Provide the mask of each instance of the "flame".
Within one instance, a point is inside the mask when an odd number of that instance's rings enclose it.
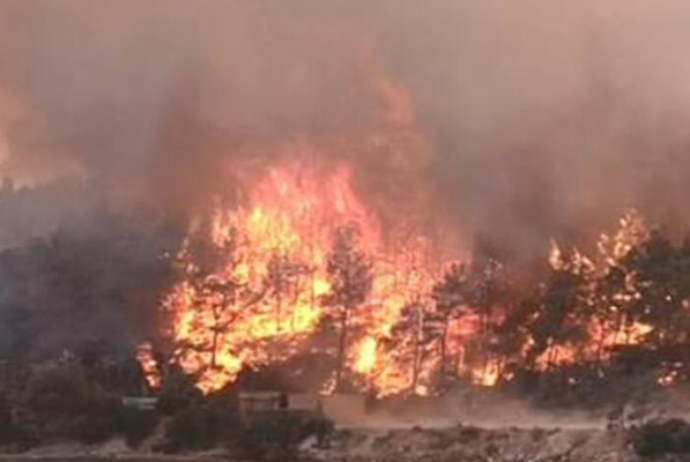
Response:
[[[583,277],[590,297],[594,297],[594,286],[592,282],[594,276],[602,276],[612,269],[620,265],[634,248],[649,238],[651,233],[644,220],[637,210],[631,208],[619,221],[619,227],[613,235],[602,234],[597,242],[598,258],[590,258],[575,247],[566,252],[552,239],[548,259],[550,266],[554,271],[564,271]],[[644,341],[646,335],[653,330],[652,326],[639,322],[626,323],[625,313],[621,313],[621,328],[611,328],[595,316],[590,317],[587,328],[592,342],[577,350],[569,345],[555,345],[548,348],[537,360],[537,367],[545,371],[548,367],[575,363],[579,360],[598,357],[601,361],[607,359],[613,347],[638,345]],[[634,274],[627,274],[624,283],[624,287],[617,293],[610,295],[610,299],[597,301],[592,298],[587,302],[593,304],[600,303],[625,304],[640,298],[640,294],[635,286]],[[612,305],[606,308],[613,313],[619,312],[620,307]]]
[[[352,170],[344,165],[337,166],[328,174],[300,163],[291,163],[269,170],[250,192],[248,203],[236,208],[217,210],[207,228],[214,254],[222,256],[222,263],[209,270],[195,260],[195,239],[205,240],[202,222],[196,223],[179,256],[186,277],[173,290],[163,304],[172,317],[172,336],[179,346],[175,359],[186,372],[198,377],[197,385],[204,392],[214,391],[235,380],[242,369],[284,361],[306,348],[310,336],[330,314],[322,299],[332,289],[326,267],[333,237],[337,230],[345,227],[357,229],[358,248],[372,260],[372,291],[365,304],[355,309],[352,321],[354,336],[348,345],[346,365],[360,385],[384,393],[392,393],[410,386],[407,376],[379,345],[390,336],[402,309],[412,296],[424,291],[433,278],[427,264],[427,243],[424,239],[394,240],[394,249],[384,242],[379,219],[363,205],[353,186]]]
[[[149,343],[144,343],[138,347],[137,351],[136,358],[142,368],[142,372],[147,383],[151,389],[156,390],[160,388],[162,383],[162,380],[157,360],[155,358],[153,352],[153,346]]]
[[[363,339],[355,349],[356,352],[353,364],[353,370],[361,374],[367,375],[371,373],[376,366],[377,358],[377,343],[375,337],[369,336]]]
[[[371,264],[371,289],[363,302],[351,309],[343,366],[351,384],[381,396],[410,392],[425,395],[435,390],[434,380],[441,365],[478,386],[492,387],[512,377],[504,358],[474,357],[481,321],[475,313],[446,321],[445,364],[441,362],[437,343],[424,343],[425,316],[433,311],[432,288],[439,275],[440,262],[432,257],[433,241],[419,229],[410,228],[406,220],[384,233],[380,218],[363,201],[355,186],[353,170],[346,164],[318,168],[309,162],[292,160],[268,169],[260,180],[249,187],[243,203],[232,207],[218,205],[209,222],[196,220],[178,258],[185,273],[163,304],[171,316],[171,336],[178,346],[175,359],[185,372],[197,378],[197,386],[207,394],[234,382],[242,370],[284,362],[304,351],[313,351],[312,339],[322,326],[340,316],[325,300],[333,288],[327,269],[335,235],[342,229],[356,230],[357,247]],[[620,221],[621,228],[611,237],[603,234],[598,245],[599,255],[593,258],[575,248],[564,250],[553,241],[548,260],[553,271],[575,274],[583,284],[584,303],[601,306],[611,301],[611,314],[638,295],[633,280],[626,280],[623,289],[606,300],[595,300],[594,280],[621,263],[631,250],[649,235],[639,215],[632,211]],[[642,343],[653,327],[620,317],[620,326],[615,329],[600,315],[590,315],[585,326],[591,340],[587,345],[551,344],[536,359],[536,368],[542,370],[590,359],[607,360],[615,347]],[[197,247],[198,241],[211,246],[214,264],[209,264]],[[288,149],[313,153],[316,147],[302,141]],[[334,375],[322,384],[322,390],[333,392],[338,384]],[[521,350],[525,358],[534,342],[530,338]],[[332,344],[319,351],[336,357]],[[489,322],[498,322],[502,314],[498,312]],[[670,383],[673,378],[661,378],[660,384]]]
[[[680,370],[679,369],[684,365],[681,363],[674,363],[670,365],[671,369],[666,371],[657,379],[657,383],[662,387],[667,388],[672,387],[678,384],[682,377]]]
[[[564,252],[555,240],[551,240],[551,250],[548,259],[551,268],[556,271],[565,271],[573,273],[573,274],[582,275],[593,272],[595,268],[594,262],[577,248],[572,248],[568,253]]]
[[[412,389],[415,372],[396,350],[389,348],[404,308],[430,292],[437,271],[436,244],[420,226],[425,195],[421,183],[415,193],[397,204],[395,224],[382,226],[381,197],[372,191],[366,203],[355,184],[355,171],[346,160],[336,163],[317,163],[317,159],[348,159],[354,154],[367,160],[357,164],[383,170],[397,186],[417,177],[428,163],[431,148],[417,129],[411,98],[404,87],[390,78],[371,53],[364,53],[362,64],[369,76],[367,81],[379,112],[373,124],[355,128],[353,132],[321,138],[297,137],[278,146],[276,158],[284,159],[240,187],[240,202],[232,206],[217,204],[210,220],[202,216],[194,222],[177,259],[184,275],[162,303],[170,318],[169,337],[178,345],[174,359],[187,374],[197,377],[197,386],[206,394],[233,382],[245,367],[253,368],[284,361],[313,346],[311,340],[320,328],[340,315],[324,301],[333,289],[327,266],[335,234],[345,228],[355,230],[357,248],[371,264],[371,288],[364,302],[350,310],[344,364],[349,380],[356,386],[383,395]],[[433,361],[416,373],[415,389],[427,390]],[[370,171],[358,172],[365,183],[378,181]],[[336,356],[331,344],[321,352]],[[333,377],[323,387],[332,390],[335,385]]]
[[[208,394],[236,381],[242,370],[285,362],[306,350],[340,358],[350,384],[381,396],[408,392],[427,394],[434,390],[433,378],[448,371],[481,386],[492,387],[511,377],[507,361],[476,350],[489,344],[485,324],[498,323],[508,307],[499,307],[490,315],[463,314],[457,319],[444,319],[444,338],[424,341],[425,315],[435,310],[432,289],[444,262],[434,253],[438,243],[418,225],[421,220],[413,213],[397,214],[392,225],[378,213],[382,207],[372,191],[361,187],[361,172],[347,162],[317,163],[314,159],[333,159],[330,149],[366,153],[370,158],[386,152],[385,161],[366,164],[405,173],[424,166],[429,147],[417,132],[411,102],[403,88],[380,72],[372,84],[382,103],[381,125],[372,133],[323,139],[298,138],[279,146],[276,158],[283,159],[254,178],[251,170],[237,186],[241,200],[231,206],[217,203],[210,217],[202,216],[195,220],[177,258],[184,275],[162,303],[170,319],[169,336],[177,346],[174,359],[185,372],[195,377],[198,388]],[[625,280],[625,287],[605,300],[596,299],[595,280],[620,264],[634,247],[650,236],[642,217],[633,209],[622,218],[615,234],[601,236],[594,257],[576,248],[562,248],[553,240],[548,261],[553,272],[569,273],[582,284],[583,302],[611,314],[639,296],[632,277]],[[641,344],[652,327],[618,316],[619,326],[612,330],[610,319],[598,313],[588,317],[584,329],[592,340],[587,345],[553,344],[540,351],[535,366],[541,370],[590,358],[605,360],[615,346]],[[335,287],[328,269],[335,236],[343,229],[354,230],[356,248],[370,264],[371,283],[364,300],[351,307],[332,307],[326,301]],[[335,353],[336,346],[317,344],[311,340],[329,323],[347,332],[342,358]],[[326,380],[321,389],[334,391],[340,378],[340,368],[337,375]],[[527,339],[520,352],[526,358],[535,339]],[[419,209],[420,192],[410,199],[413,204],[407,211]],[[368,191],[366,203],[361,188]],[[443,360],[438,350],[443,343]]]
[[[491,361],[484,367],[471,370],[473,384],[485,387],[493,387],[497,385],[501,377],[501,366],[499,362],[495,361]]]
[[[641,214],[635,209],[630,209],[619,221],[619,227],[615,234],[611,236],[606,234],[602,234],[597,245],[600,254],[608,267],[616,266],[621,260],[625,258],[634,247],[649,238],[650,232]]]

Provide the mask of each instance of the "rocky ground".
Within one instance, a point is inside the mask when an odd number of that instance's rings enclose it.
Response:
[[[638,460],[626,443],[626,438],[623,433],[594,428],[590,429],[528,429],[524,428],[484,429],[466,426],[457,426],[452,428],[379,430],[352,429],[338,431],[329,449],[305,448],[305,453],[316,459],[330,461],[402,462],[542,462],[621,462]]]
[[[571,414],[561,416],[519,413],[512,409],[502,421],[487,412],[485,422],[465,418],[462,424],[445,419],[421,420],[412,423],[380,416],[371,417],[360,425],[338,428],[324,445],[319,444],[314,437],[304,441],[295,452],[274,452],[266,459],[274,462],[287,462],[295,460],[314,462],[643,462],[647,461],[668,462],[690,461],[690,456],[659,456],[647,459],[638,456],[632,446],[633,432],[622,429],[607,429],[605,420],[588,419]],[[158,462],[183,461],[235,461],[250,462],[254,460],[220,449],[200,453],[172,456],[164,456],[154,451],[155,437],[136,450],[129,448],[122,440],[113,440],[105,444],[90,446],[66,443],[42,446],[21,455],[0,457],[0,461],[31,460],[37,462],[83,461],[96,462],[117,460]],[[687,436],[680,442],[690,445],[690,427],[685,427]]]
[[[271,456],[272,461],[304,460],[323,462],[636,462],[640,460],[628,446],[624,434],[595,428],[589,429],[560,429],[526,428],[482,429],[477,427],[459,426],[442,428],[374,429],[341,429],[334,434],[327,448],[319,448],[315,440],[308,440],[302,446],[298,454],[276,458]],[[103,446],[86,448],[67,445],[41,448],[19,456],[4,456],[0,461],[29,460],[40,462],[83,461],[96,462],[118,460],[160,462],[158,461],[239,460],[230,454],[220,450],[195,455],[169,456],[128,450],[123,444],[112,442]]]

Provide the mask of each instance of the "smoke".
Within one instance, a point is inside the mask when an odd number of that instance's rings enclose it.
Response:
[[[5,149],[13,171],[32,172],[41,179],[78,174],[119,206],[146,206],[165,214],[196,207],[212,194],[232,189],[237,161],[261,163],[272,158],[275,145],[304,136],[316,138],[360,134],[376,122],[382,105],[368,79],[383,73],[408,90],[420,130],[434,154],[426,160],[392,161],[396,149],[349,152],[341,148],[331,155],[364,165],[364,186],[406,196],[390,202],[413,200],[413,192],[430,187],[435,191],[428,199],[439,214],[453,216],[459,229],[470,230],[488,250],[516,257],[534,256],[551,236],[575,241],[588,237],[586,230],[608,225],[628,207],[637,207],[654,221],[683,230],[688,218],[684,205],[690,186],[690,156],[686,155],[690,66],[684,58],[690,11],[684,0],[608,0],[601,2],[530,0],[474,0],[419,2],[409,0],[260,2],[211,0],[181,1],[0,0],[0,85],[31,109],[19,124],[0,117]],[[392,181],[413,182],[397,188],[385,188]]]
[[[112,352],[131,349],[145,339],[155,338],[157,326],[161,325],[156,307],[162,292],[169,286],[170,262],[161,257],[166,249],[165,242],[160,235],[131,230],[112,217],[101,216],[95,233],[93,225],[75,224],[51,235],[50,239],[34,240],[0,253],[0,333],[0,357],[32,361],[54,358],[65,350],[72,351],[91,345],[97,345]]]
[[[683,204],[688,192],[685,124],[688,117],[688,67],[682,57],[690,9],[680,1],[644,2],[552,2],[536,0],[515,4],[499,0],[484,2],[446,2],[387,16],[389,47],[397,73],[411,88],[424,129],[435,145],[437,176],[455,213],[493,250],[530,255],[542,248],[549,235],[568,240],[587,238],[587,229],[597,233],[629,207],[639,207],[650,219],[667,226],[685,227],[688,217]]]

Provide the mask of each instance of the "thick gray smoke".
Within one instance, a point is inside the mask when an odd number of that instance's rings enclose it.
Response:
[[[86,179],[87,189],[97,189],[117,204],[147,204],[161,211],[194,202],[230,179],[226,159],[244,152],[261,152],[262,143],[299,136],[343,132],[367,126],[377,102],[365,85],[362,55],[371,54],[386,73],[410,90],[419,124],[435,152],[427,172],[419,172],[436,188],[435,205],[457,219],[458,229],[469,230],[492,250],[523,257],[540,250],[549,236],[580,240],[583,230],[609,224],[628,207],[637,206],[654,221],[682,227],[688,219],[683,200],[690,191],[690,156],[686,152],[690,99],[690,66],[684,56],[690,35],[690,8],[685,0],[607,0],[600,2],[533,0],[349,1],[111,0],[0,0],[0,86],[20,100],[30,115],[4,123],[13,169],[24,172],[33,169],[40,178],[76,173]],[[385,183],[386,171],[376,174]]]

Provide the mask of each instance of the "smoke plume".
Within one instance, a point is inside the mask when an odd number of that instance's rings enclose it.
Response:
[[[363,185],[393,195],[406,190],[408,195],[390,202],[414,200],[409,191],[433,190],[430,200],[439,215],[451,216],[461,231],[470,233],[491,251],[522,257],[539,253],[550,236],[573,240],[587,238],[587,230],[610,223],[628,207],[637,207],[654,221],[682,230],[689,219],[683,203],[690,187],[690,156],[686,155],[690,70],[684,58],[690,20],[690,7],[682,0],[607,0],[602,2],[477,0],[418,2],[409,0],[260,2],[211,0],[181,1],[0,0],[0,87],[24,108],[19,119],[0,98],[1,143],[7,174],[42,180],[77,178],[119,208],[148,207],[164,215],[190,209],[233,186],[236,161],[261,163],[277,144],[303,137],[348,136],[374,124],[381,102],[368,79],[383,73],[408,91],[416,122],[432,153],[424,161],[397,159],[392,151],[335,152],[328,154],[366,166]],[[414,183],[387,189],[386,182]]]

